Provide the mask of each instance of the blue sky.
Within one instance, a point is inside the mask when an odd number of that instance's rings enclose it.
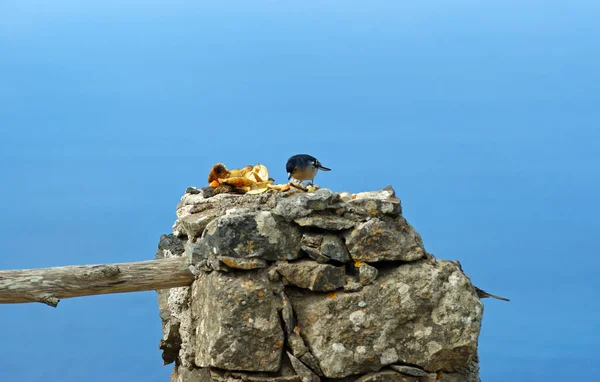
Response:
[[[294,153],[311,153],[334,171],[318,175],[318,184],[335,190],[357,192],[393,185],[402,201],[406,217],[422,235],[427,249],[439,258],[460,260],[476,286],[511,299],[510,304],[487,299],[480,342],[481,376],[484,381],[555,381],[600,378],[600,310],[595,303],[600,289],[598,224],[599,205],[600,99],[599,2],[589,1],[270,1],[190,2],[94,1],[90,2],[5,0],[0,3],[0,240],[3,250],[0,269],[9,269],[152,260],[160,234],[170,232],[176,204],[187,185],[203,186],[210,166],[218,161],[235,168],[250,163],[265,163],[277,181],[285,181],[285,160]],[[158,347],[161,331],[155,292],[64,299],[56,310],[40,304],[0,305],[3,345],[0,350],[0,381],[167,381],[172,366],[163,367]]]

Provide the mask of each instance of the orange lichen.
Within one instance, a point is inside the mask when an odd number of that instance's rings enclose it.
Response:
[[[337,295],[337,294],[334,290],[334,292],[329,293],[327,296],[328,299],[335,299]]]

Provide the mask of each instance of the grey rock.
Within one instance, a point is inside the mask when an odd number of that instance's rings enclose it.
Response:
[[[326,189],[320,189],[311,193],[300,192],[287,197],[280,197],[273,212],[280,215],[290,221],[310,215],[314,211],[321,211],[333,208],[340,201],[338,195],[330,190]]]
[[[162,357],[164,365],[169,364],[177,360],[178,355],[181,348],[181,339],[179,331],[180,327],[180,322],[174,318],[167,321],[163,326],[163,337],[159,343],[159,349],[162,350]]]
[[[380,199],[365,199],[367,198],[359,199],[359,198],[349,201],[347,206],[350,211],[367,216],[369,215],[374,216],[382,215],[399,216],[402,212],[401,203],[399,199],[382,200]]]
[[[288,352],[286,352],[291,362],[292,366],[299,377],[301,377],[302,382],[319,382],[322,380],[314,372],[305,365],[297,358]]]
[[[378,282],[364,287],[358,292],[339,292],[326,298],[299,290],[287,294],[293,305],[303,337],[327,377],[336,378],[379,370],[383,366],[401,362],[418,365],[429,371],[445,369],[451,372],[466,366],[476,353],[482,314],[482,305],[468,280],[453,264],[440,260],[434,266],[421,261],[379,271]],[[367,301],[366,307],[359,308],[354,301]]]
[[[191,243],[186,243],[184,247],[185,247],[185,255],[187,258],[189,264],[197,264],[204,260],[205,261],[207,260],[210,254],[207,248],[203,246],[197,244]]]
[[[477,373],[448,373],[444,372],[440,374],[440,378],[436,381],[441,382],[481,382],[481,381]]]
[[[365,263],[359,263],[358,267],[359,275],[359,281],[361,285],[365,286],[373,283],[377,277],[378,273],[378,269]]]
[[[278,265],[277,270],[289,283],[299,287],[309,289],[312,291],[331,291],[342,287],[345,282],[345,270],[343,266],[338,267],[327,264],[320,264],[310,260],[301,260],[291,263],[283,262]]]
[[[260,212],[225,215],[211,222],[206,228],[202,237],[198,242],[202,253],[209,253],[219,256],[224,256],[254,258],[260,258],[266,260],[279,260],[294,259],[299,258],[301,234],[297,226],[287,222],[280,217],[267,211]]]
[[[390,370],[378,372],[368,374],[361,377],[356,380],[356,382],[420,382],[418,378],[406,376]]]
[[[303,227],[314,227],[326,230],[335,231],[339,231],[348,229],[354,227],[357,223],[356,221],[348,219],[335,215],[312,215],[293,220],[298,224]]]
[[[293,309],[291,303],[289,299],[283,291],[280,294],[282,302],[281,316],[284,323],[285,330],[287,334],[292,333],[296,324],[294,316]]]
[[[188,237],[191,242],[195,241],[195,239],[200,237],[208,224],[212,221],[219,216],[217,209],[210,209],[201,212],[188,215],[180,219],[181,224],[183,227]]]
[[[284,337],[278,314],[279,297],[274,295],[265,270],[253,270],[244,272],[230,273],[214,272],[200,275],[192,287],[193,300],[191,305],[192,316],[197,324],[196,331],[196,351],[195,364],[201,367],[209,366],[232,370],[257,371],[275,371],[279,370],[284,342]]]
[[[316,374],[321,377],[325,376],[324,375],[318,363],[318,361],[314,355],[309,351],[307,351],[307,352],[298,358],[306,365]]]
[[[262,259],[250,258],[241,258],[226,256],[217,256],[216,259],[221,263],[231,269],[248,270],[263,268],[268,267],[268,263]]]
[[[301,248],[310,258],[318,262],[319,263],[326,263],[331,259],[328,257],[323,255],[320,250],[315,248],[304,245],[302,245]]]
[[[355,261],[374,262],[388,260],[413,261],[422,258],[425,254],[423,244],[420,236],[404,218],[398,217],[394,219],[383,217],[381,219],[375,218],[360,224],[354,229],[346,233],[345,237],[347,246],[351,256]]]
[[[176,365],[173,369],[170,378],[170,382],[212,382],[209,369],[203,369],[193,368],[190,370],[189,368]]]
[[[156,253],[155,258],[158,259],[172,257],[182,256],[185,249],[184,247],[185,241],[181,239],[173,234],[166,235],[161,235],[158,246],[158,250]]]
[[[336,235],[330,234],[324,235],[320,245],[320,250],[323,255],[333,260],[345,263],[351,261],[350,255],[348,250],[342,238]]]
[[[393,370],[406,375],[418,377],[424,377],[428,375],[429,374],[425,371],[421,369],[415,367],[404,365],[390,365],[390,368]]]
[[[354,200],[371,199],[377,199],[382,200],[395,199],[396,197],[395,191],[392,186],[389,185],[382,189],[383,190],[365,192],[357,193]]]
[[[288,347],[292,353],[296,357],[301,357],[309,351],[300,335],[294,332],[288,333],[287,341]]]
[[[335,234],[308,233],[304,233],[301,242],[301,248],[313,259],[321,263],[325,263],[331,260],[342,262],[349,262],[351,258],[342,238]]]

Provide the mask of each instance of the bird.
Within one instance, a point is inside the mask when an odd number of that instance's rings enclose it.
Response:
[[[312,185],[318,170],[326,171],[330,171],[331,169],[323,166],[315,157],[307,154],[297,154],[289,158],[286,164],[286,169],[288,176],[288,180],[293,178],[302,182],[306,180],[310,181]]]
[[[473,286],[477,295],[480,299],[485,298],[492,298],[504,301],[510,301],[509,299],[499,296],[491,294],[481,289],[474,285]],[[461,263],[457,260],[449,260],[449,262],[450,262],[457,266],[457,267],[464,276],[470,281],[470,279],[463,270],[462,267]]]
[[[509,299],[499,296],[488,293],[481,289],[476,286],[474,286],[474,287],[479,298],[493,298],[504,301],[510,301]]]

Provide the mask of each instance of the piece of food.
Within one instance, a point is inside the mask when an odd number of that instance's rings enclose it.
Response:
[[[224,164],[220,163],[214,165],[209,174],[208,178],[208,182],[209,184],[213,182],[214,180],[221,179],[229,178],[231,173],[228,171]]]

